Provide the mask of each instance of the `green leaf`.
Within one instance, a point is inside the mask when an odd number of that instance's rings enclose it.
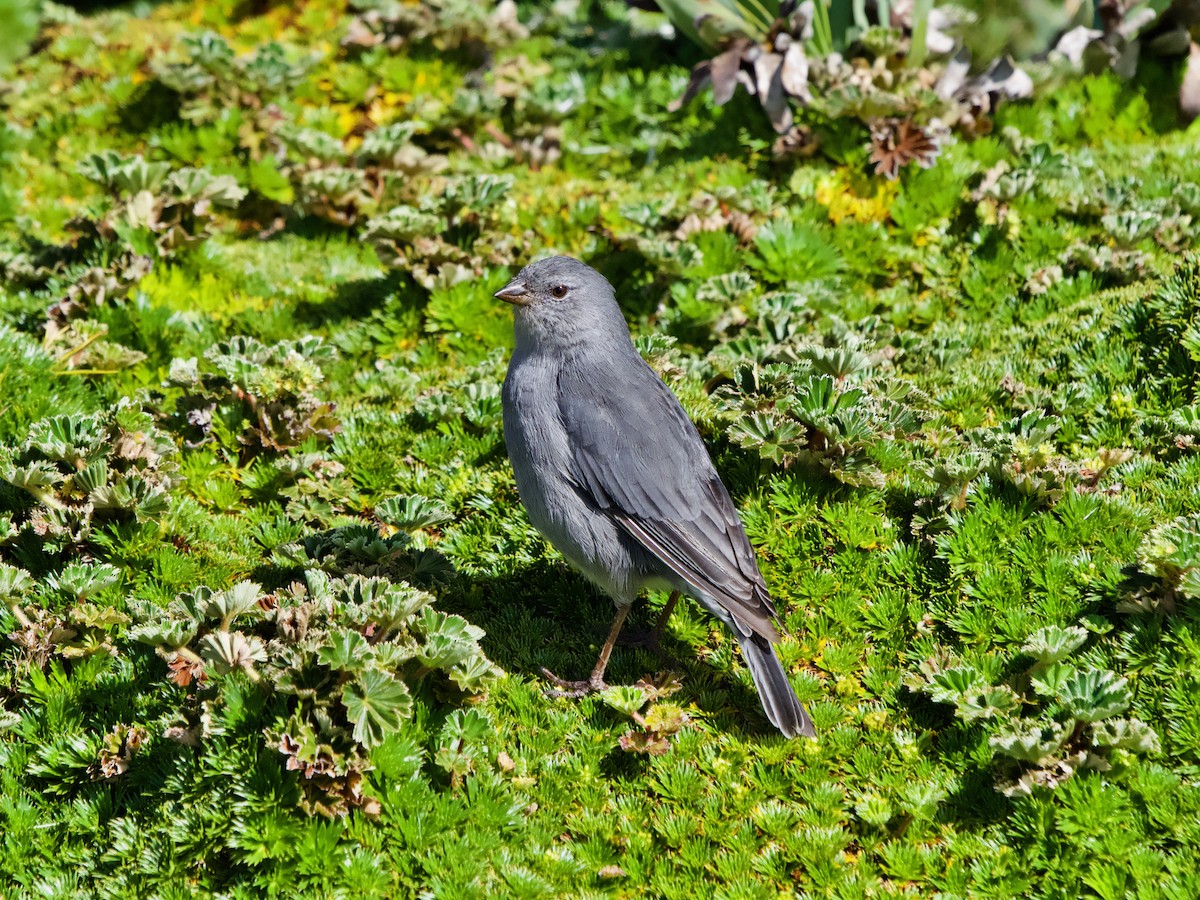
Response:
[[[121,571],[108,564],[89,565],[82,563],[70,563],[59,572],[48,575],[46,579],[47,586],[56,591],[75,600],[83,600],[117,584],[121,578]]]
[[[494,733],[490,720],[480,711],[472,709],[467,711],[455,710],[448,716],[440,734],[434,760],[438,766],[457,776],[465,775],[473,769],[478,758],[487,748],[482,742]]]
[[[485,635],[482,630],[458,616],[443,613],[426,606],[421,612],[420,623],[425,642],[417,654],[424,665],[432,669],[446,669],[462,662],[472,655],[480,652],[477,641]]]
[[[771,222],[761,228],[754,238],[759,257],[750,259],[750,264],[758,268],[766,279],[779,283],[797,283],[829,277],[838,274],[844,265],[840,251],[824,237],[824,232],[810,226],[792,222]]]
[[[940,702],[957,704],[961,698],[971,693],[981,692],[989,687],[981,674],[973,668],[964,666],[950,668],[934,674],[928,686],[925,690],[935,701]]]
[[[264,612],[258,601],[263,592],[261,586],[252,582],[241,582],[226,590],[214,593],[209,599],[204,611],[205,616],[210,619],[219,619],[221,628],[228,628],[238,617],[251,613],[261,618]]]
[[[1075,719],[1086,722],[1095,722],[1115,715],[1127,709],[1133,699],[1126,680],[1107,670],[1076,671],[1062,686],[1058,699],[1064,710]]]
[[[329,642],[317,651],[318,661],[334,670],[354,672],[360,671],[372,663],[371,647],[363,636],[354,631],[344,630],[336,633],[329,638]]]
[[[609,686],[600,695],[601,699],[608,705],[619,712],[627,716],[631,716],[639,711],[648,699],[648,694],[636,685]]]
[[[353,737],[367,749],[377,746],[390,734],[397,732],[412,714],[413,702],[407,687],[389,674],[375,669],[369,669],[344,688],[342,699],[348,719],[353,725]]]
[[[1136,719],[1126,719],[1122,718],[1096,722],[1091,727],[1092,742],[1095,746],[1129,750],[1140,753],[1155,754],[1161,752],[1159,737],[1153,728],[1146,723]]]
[[[129,630],[128,635],[130,639],[150,646],[177,649],[187,646],[196,636],[198,629],[197,623],[191,621],[171,620],[164,620],[140,624]]]
[[[200,642],[200,655],[219,674],[225,674],[234,670],[242,670],[253,679],[259,678],[254,664],[266,662],[268,658],[265,646],[261,640],[255,636],[247,636],[239,632],[216,631],[206,636]]]
[[[0,6],[0,33],[6,37],[0,42],[0,73],[23,55],[37,35],[42,3],[38,0],[5,0]]]
[[[1077,626],[1066,627],[1048,626],[1032,634],[1021,648],[1022,652],[1032,657],[1041,665],[1048,665],[1068,658],[1086,642],[1088,635],[1084,628]]]
[[[1031,677],[1031,684],[1038,695],[1045,698],[1052,698],[1058,696],[1063,687],[1076,671],[1073,667],[1063,663],[1053,663]]]
[[[969,692],[960,697],[956,705],[956,711],[959,717],[967,721],[979,719],[988,719],[1014,713],[1020,708],[1021,700],[1012,689],[1002,685]]]
[[[452,520],[452,515],[445,505],[439,501],[415,495],[400,495],[386,499],[375,507],[375,512],[381,521],[396,528],[406,531],[411,531],[443,523]]]
[[[28,572],[22,569],[0,562],[0,601],[8,602],[18,598],[33,588],[34,581]]]
[[[1065,724],[1036,722],[1030,725],[1014,725],[989,738],[989,744],[1002,754],[1018,761],[1036,764],[1058,752],[1065,743],[1072,726],[1069,722]]]

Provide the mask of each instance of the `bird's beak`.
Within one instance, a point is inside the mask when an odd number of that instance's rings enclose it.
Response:
[[[514,279],[502,289],[494,294],[494,297],[511,304],[523,306],[529,304],[529,297],[526,285],[523,281]]]

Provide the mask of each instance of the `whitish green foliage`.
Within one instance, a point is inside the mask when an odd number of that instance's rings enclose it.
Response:
[[[1067,663],[1088,639],[1085,628],[1048,626],[1031,635],[1020,650],[1034,660],[1033,666],[1009,684],[994,684],[977,668],[968,664],[942,668],[928,662],[921,667],[922,677],[909,678],[908,684],[939,702],[954,704],[956,715],[964,721],[996,720],[987,740],[1000,759],[997,788],[1007,794],[1028,794],[1038,787],[1053,788],[1069,778],[1080,768],[1109,769],[1114,749],[1156,754],[1162,749],[1155,731],[1143,722],[1117,718],[1133,701],[1127,680],[1110,671],[1086,668]],[[1022,697],[1012,685],[1025,692]]]
[[[813,99],[781,141],[753,102],[669,110],[688,78],[660,17],[617,3],[427,3],[304,3],[76,11],[48,4],[35,52],[8,68],[0,142],[0,457],[23,486],[0,482],[0,892],[43,896],[688,897],[847,896],[1200,896],[1199,681],[1190,547],[1200,474],[1194,346],[1195,139],[1177,127],[1175,70],[1068,80],[1028,104],[981,105],[952,126],[977,135],[924,148],[890,182],[869,173],[868,140],[885,155],[924,136],[944,98],[911,93],[909,26],[859,36],[874,65],[823,64],[837,23],[804,45]],[[603,697],[546,698],[538,672],[587,673],[613,612],[544,543],[522,513],[503,445],[499,390],[512,337],[510,309],[490,296],[530,258],[555,251],[586,259],[611,280],[640,352],[683,401],[742,517],[780,617],[779,657],[821,737],[787,742],[765,722],[733,640],[693,601],[677,606],[659,652],[617,647]],[[165,508],[100,507],[99,477],[161,485]],[[126,460],[119,430],[162,449],[158,465]],[[631,612],[630,632],[651,626],[664,594]],[[114,431],[110,417],[127,408],[154,416]],[[979,24],[1006,29],[1002,8]]]
[[[196,358],[172,362],[168,383],[182,390],[174,420],[190,446],[199,446],[215,438],[231,449],[244,448],[246,453],[286,451],[310,439],[328,441],[339,428],[333,405],[315,396],[324,379],[321,364],[334,358],[334,350],[317,337],[305,337],[269,346],[251,337],[236,337],[217,343],[204,354],[212,371],[202,371]]]
[[[174,170],[166,162],[149,163],[140,156],[123,157],[112,151],[88,155],[81,163],[78,172],[111,193],[115,202],[97,226],[101,230],[112,230],[137,252],[167,257],[203,242],[210,235],[210,224],[216,209],[234,210],[247,194],[230,175],[215,175],[203,169],[189,168]]]
[[[363,792],[362,774],[370,768],[368,752],[404,730],[415,709],[411,693],[437,673],[434,689],[473,694],[482,691],[497,673],[478,647],[482,630],[430,608],[434,597],[414,588],[359,576],[331,580],[318,572],[309,572],[306,581],[266,595],[257,584],[243,582],[221,592],[203,587],[178,597],[165,611],[147,606],[137,608],[129,639],[153,646],[166,659],[174,681],[190,689],[206,688],[204,706],[221,703],[223,679],[240,672],[265,694],[277,692],[287,697],[286,711],[269,727],[268,744],[287,756],[287,768],[301,770],[305,809],[327,815],[343,813],[351,806],[378,812],[377,800]],[[203,727],[195,705],[185,704],[183,729],[199,738]]]
[[[0,478],[29,496],[32,502],[14,508],[5,517],[8,541],[23,531],[35,533],[51,548],[88,541],[97,523],[115,521],[153,522],[170,507],[170,489],[176,481],[176,446],[134,402],[123,399],[108,413],[89,415],[59,415],[34,423],[25,442],[17,448],[0,448]]]
[[[1138,551],[1138,563],[1144,571],[1160,579],[1161,583],[1151,595],[1157,594],[1173,608],[1177,596],[1188,602],[1200,599],[1200,516],[1193,515],[1176,519],[1158,526],[1147,535]]]

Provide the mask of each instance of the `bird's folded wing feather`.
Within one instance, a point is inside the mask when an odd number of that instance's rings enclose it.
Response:
[[[776,640],[775,612],[735,507],[712,465],[706,447],[675,397],[640,357],[635,364],[585,369],[564,366],[559,381],[559,410],[572,447],[572,480],[595,506],[613,516],[627,532],[703,598],[717,602],[731,614],[742,629]]]

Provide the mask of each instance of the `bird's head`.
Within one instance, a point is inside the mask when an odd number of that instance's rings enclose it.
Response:
[[[570,345],[621,334],[628,341],[628,329],[609,282],[593,268],[571,257],[557,256],[538,261],[527,266],[494,296],[512,304],[518,346],[532,342],[534,346]]]

